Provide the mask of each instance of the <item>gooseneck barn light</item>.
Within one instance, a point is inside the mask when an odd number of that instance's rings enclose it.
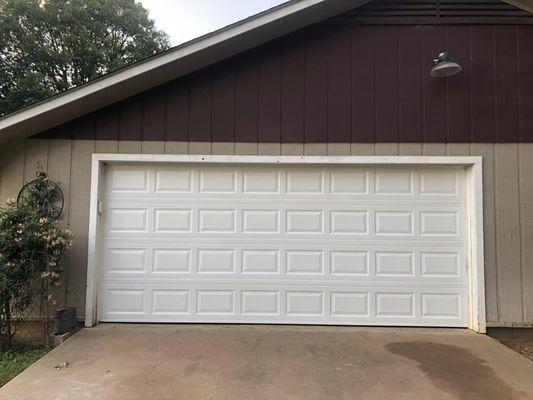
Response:
[[[431,70],[430,75],[433,77],[446,77],[454,75],[460,72],[462,68],[459,64],[454,61],[450,54],[446,50],[445,52],[440,53],[437,58],[433,60],[433,67]]]

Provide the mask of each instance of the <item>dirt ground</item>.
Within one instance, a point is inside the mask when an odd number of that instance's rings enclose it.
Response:
[[[514,339],[510,340],[503,340],[502,343],[533,361],[533,340],[529,339]]]

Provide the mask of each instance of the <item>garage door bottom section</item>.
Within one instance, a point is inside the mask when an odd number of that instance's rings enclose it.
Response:
[[[181,165],[110,164],[106,169],[100,247],[99,320],[105,322],[196,322],[424,326],[463,327],[467,325],[467,292],[464,169],[456,167],[360,167],[344,165],[311,166]]]

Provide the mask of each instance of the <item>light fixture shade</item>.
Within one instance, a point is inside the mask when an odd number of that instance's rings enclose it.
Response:
[[[433,59],[433,67],[431,70],[430,75],[433,77],[446,77],[454,75],[460,72],[462,68],[459,64],[454,61],[449,53],[445,51],[439,54],[437,59]]]

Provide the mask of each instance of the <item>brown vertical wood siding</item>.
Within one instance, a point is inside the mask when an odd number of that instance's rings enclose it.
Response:
[[[99,111],[41,135],[52,138],[63,137],[68,130],[73,139],[217,142],[280,142],[284,143],[409,142],[443,143],[494,142],[533,142],[533,25],[449,25],[415,26],[325,25],[312,26],[273,42]],[[463,67],[461,74],[445,79],[432,78],[429,74],[433,58],[444,49],[449,51]]]

